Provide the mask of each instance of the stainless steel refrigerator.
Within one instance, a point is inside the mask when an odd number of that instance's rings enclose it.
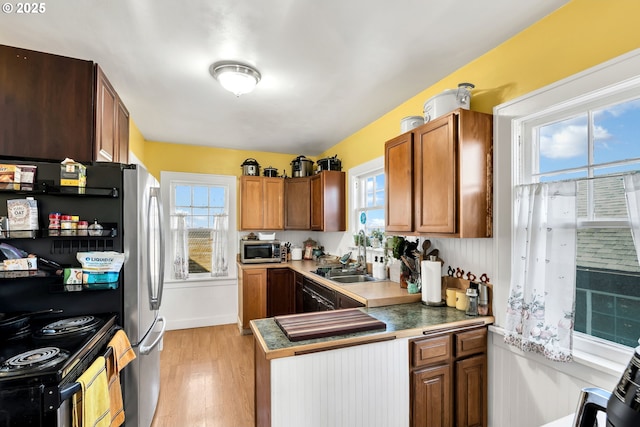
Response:
[[[164,237],[159,183],[147,170],[140,166],[136,165],[123,171],[123,244],[126,260],[123,268],[124,282],[124,309],[123,318],[124,328],[135,351],[137,358],[126,367],[124,386],[126,427],[149,427],[152,422],[158,400],[160,385],[160,348],[166,325],[166,321],[159,313],[162,297],[164,270]]]

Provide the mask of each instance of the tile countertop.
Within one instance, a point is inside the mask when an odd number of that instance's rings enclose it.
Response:
[[[421,293],[409,294],[406,289],[400,287],[399,283],[386,280],[379,281],[345,284],[340,284],[310,272],[320,267],[313,260],[303,260],[301,261],[291,261],[283,263],[247,264],[238,263],[239,268],[245,270],[254,269],[277,268],[289,268],[310,278],[317,282],[337,291],[364,304],[369,308],[390,305],[410,303],[421,301]]]
[[[250,324],[255,338],[265,352],[267,360],[356,345],[407,337],[414,337],[421,336],[425,332],[435,332],[439,330],[469,326],[492,324],[494,320],[493,316],[475,317],[469,317],[462,311],[449,307],[430,307],[419,302],[413,303],[363,308],[361,310],[386,324],[386,330],[353,333],[349,334],[291,342],[272,318],[252,320]]]

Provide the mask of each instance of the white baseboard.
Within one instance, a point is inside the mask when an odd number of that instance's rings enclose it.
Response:
[[[214,316],[203,318],[186,319],[176,320],[167,319],[167,330],[174,330],[195,328],[228,324],[235,323],[236,319],[234,314]]]

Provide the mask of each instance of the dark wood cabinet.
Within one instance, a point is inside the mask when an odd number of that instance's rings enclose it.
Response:
[[[93,160],[94,120],[93,106],[94,86],[94,70],[92,62],[7,46],[0,45],[0,119],[0,150],[3,156],[60,161],[66,157],[85,162]]]
[[[310,177],[300,177],[296,178],[288,178],[284,180],[285,206],[285,224],[284,228],[288,230],[310,230],[311,226],[311,206],[310,183]]]
[[[37,160],[61,160],[68,157],[80,162],[103,161],[128,162],[129,114],[119,97],[97,65],[93,62],[19,48],[0,45],[0,145],[2,155]]]
[[[279,315],[295,314],[295,284],[293,271],[287,268],[272,268],[267,270],[267,317],[271,317]]]
[[[303,295],[304,275],[298,272],[294,272],[295,290],[295,313],[300,313],[304,312],[303,307]]]
[[[311,230],[318,231],[346,231],[345,190],[345,173],[340,171],[323,171],[312,176],[310,180],[311,202]]]
[[[410,340],[410,418],[412,427],[487,427],[487,328],[484,326],[436,333],[432,336]]]
[[[366,305],[358,301],[339,292],[336,292],[336,309],[357,308],[362,307]]]
[[[95,146],[94,159],[98,161],[115,162],[128,163],[129,113],[113,87],[100,67],[96,63],[96,95],[95,118],[96,129],[95,136]]]
[[[386,205],[386,232],[417,232],[439,237],[480,238],[492,236],[492,115],[463,109],[459,109],[416,128],[385,143]]]

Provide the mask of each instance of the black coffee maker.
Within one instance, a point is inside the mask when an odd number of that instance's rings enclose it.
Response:
[[[611,393],[598,388],[586,388],[582,390],[574,420],[574,427],[592,427],[597,426],[596,416],[599,411],[606,411],[606,427],[640,427],[640,345],[635,350],[634,354],[615,389]]]

